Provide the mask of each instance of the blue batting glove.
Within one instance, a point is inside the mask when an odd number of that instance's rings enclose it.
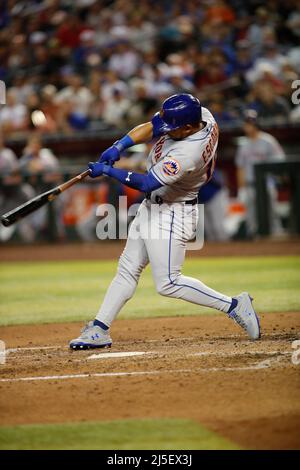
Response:
[[[90,177],[95,178],[102,175],[103,173],[104,167],[104,163],[98,162],[90,162],[88,165],[89,170],[90,168]]]
[[[117,162],[120,158],[120,151],[116,145],[113,145],[110,147],[102,153],[98,161],[98,162],[102,163],[106,163],[110,165],[113,165],[116,160]]]

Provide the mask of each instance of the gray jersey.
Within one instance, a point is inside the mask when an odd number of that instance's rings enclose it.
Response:
[[[215,120],[210,112],[206,108],[202,108],[202,119],[206,124],[204,128],[196,133],[181,140],[174,140],[167,135],[162,136],[156,143],[151,150],[147,159],[147,170],[159,181],[164,185],[151,193],[151,200],[155,201],[156,196],[160,196],[165,202],[176,202],[195,199],[201,186],[209,180],[213,172],[216,158],[216,151],[218,143],[218,127]]]
[[[245,172],[245,179],[247,184],[254,184],[254,164],[262,162],[280,161],[284,159],[285,157],[284,151],[276,139],[270,134],[263,132],[259,132],[257,139],[252,139],[245,137],[241,140],[241,144],[238,150],[236,158],[236,164],[239,168],[243,168]]]

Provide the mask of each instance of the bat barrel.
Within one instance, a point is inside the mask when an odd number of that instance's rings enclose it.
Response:
[[[57,197],[61,192],[59,188],[55,188],[42,194],[28,201],[14,209],[6,213],[1,216],[1,223],[6,227],[10,226],[22,218],[38,209]]]
[[[37,196],[14,209],[1,216],[1,223],[6,227],[10,226],[20,219],[33,212],[48,203],[55,199],[59,194],[68,189],[74,185],[82,181],[86,177],[90,174],[90,170],[87,170],[68,181],[53,189],[42,194]]]
[[[1,222],[3,226],[7,227],[13,224],[15,222],[11,221],[12,220],[8,217],[6,216],[8,215],[3,215],[1,218]]]

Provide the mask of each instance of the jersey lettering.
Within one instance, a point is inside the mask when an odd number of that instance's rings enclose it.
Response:
[[[166,138],[166,136],[162,136],[158,141],[155,146],[154,153],[154,161],[157,162],[161,156],[162,154],[162,148]]]
[[[215,147],[215,145],[218,139],[219,133],[217,124],[216,123],[213,127],[213,129],[209,140],[203,153],[202,154],[203,161],[206,163],[211,159],[211,155]]]
[[[206,175],[207,176],[206,183],[210,180],[213,174],[216,162],[217,154],[216,152],[212,159],[208,162]]]

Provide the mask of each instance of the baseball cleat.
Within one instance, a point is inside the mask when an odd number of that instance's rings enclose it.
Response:
[[[251,339],[255,340],[260,338],[260,326],[259,319],[252,305],[253,298],[246,292],[244,292],[235,297],[238,302],[237,306],[227,315],[232,319],[244,329],[248,334]]]
[[[93,321],[89,321],[82,330],[80,336],[77,338],[72,340],[69,345],[71,349],[76,350],[82,350],[98,348],[107,348],[112,346],[112,340],[108,332],[103,330],[101,327],[94,325]]]

